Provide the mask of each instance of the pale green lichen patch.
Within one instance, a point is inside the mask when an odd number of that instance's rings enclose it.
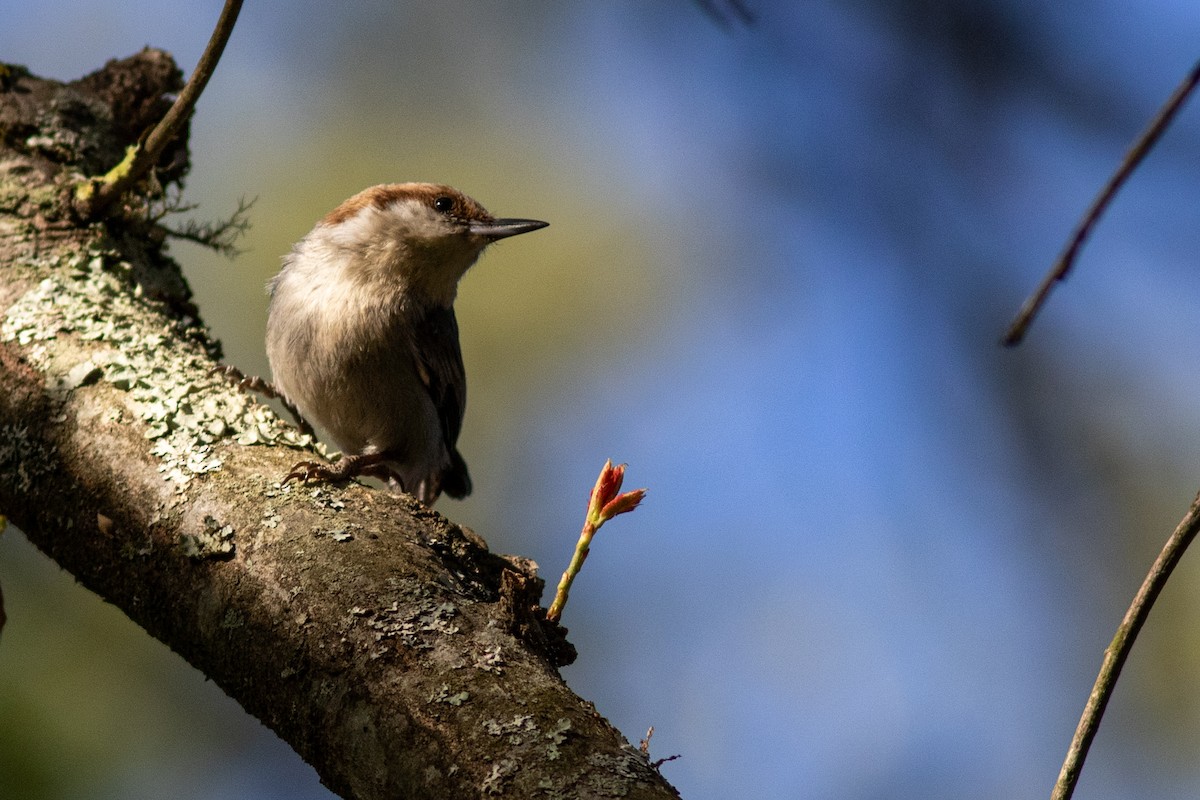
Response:
[[[179,539],[181,551],[185,556],[195,559],[222,559],[231,557],[235,551],[234,530],[230,524],[223,525],[210,515],[205,515],[201,531],[181,533]]]
[[[513,747],[543,743],[543,754],[549,760],[557,760],[561,754],[558,746],[565,742],[572,727],[570,721],[560,717],[548,731],[541,731],[532,714],[518,714],[509,719],[502,720],[493,718],[484,720],[482,724],[486,733],[492,736],[504,737],[507,744]]]
[[[548,742],[545,749],[546,756],[548,760],[555,760],[561,755],[558,746],[564,743],[572,727],[570,721],[564,718],[559,718],[553,727],[544,734],[544,739]]]
[[[311,488],[297,486],[297,495],[302,497],[307,494],[314,509],[321,513],[322,517],[332,516],[326,512],[333,511],[335,516],[346,508],[345,503],[338,492],[320,486]],[[362,525],[353,522],[339,521],[331,527],[321,527],[312,529],[312,535],[317,538],[328,537],[339,544],[354,541],[356,531],[363,531]]]
[[[276,529],[282,520],[282,518],[276,509],[272,506],[266,506],[263,511],[262,522],[263,527],[270,529]]]
[[[504,736],[510,745],[517,746],[523,744],[530,733],[535,735],[538,729],[532,714],[518,714],[509,719],[503,720],[491,718],[483,721],[484,730],[491,736]]]
[[[483,671],[500,675],[504,674],[504,667],[506,664],[502,650],[502,645],[498,643],[485,648],[481,654],[477,655],[474,662],[474,666]]]
[[[245,614],[239,610],[235,609],[228,609],[220,622],[219,627],[225,630],[235,630],[244,626],[246,619]]]
[[[28,426],[2,425],[0,429],[0,480],[12,481],[17,491],[22,494],[29,492],[34,485],[34,481],[50,471],[49,462],[54,453],[55,447],[44,445],[34,437],[30,437]]]
[[[512,759],[502,759],[494,764],[480,787],[484,795],[497,796],[504,793],[506,784],[518,770],[517,762]]]
[[[321,487],[315,487],[309,491],[309,495],[312,499],[315,506],[319,508],[341,511],[345,508],[345,504],[340,498]]]
[[[364,625],[375,643],[370,653],[372,659],[379,658],[387,654],[391,648],[390,642],[397,642],[409,648],[419,650],[432,650],[438,637],[459,634],[461,629],[453,620],[459,612],[453,603],[434,603],[428,597],[418,598],[415,605],[396,601],[381,609],[371,609],[356,605],[350,609],[350,617],[354,625]]]
[[[0,324],[0,340],[22,344],[30,361],[46,373],[49,390],[64,395],[100,379],[129,394],[132,407],[145,426],[145,437],[153,441],[150,452],[160,459],[164,477],[182,486],[194,475],[214,471],[223,464],[214,446],[227,436],[242,444],[279,444],[298,448],[314,446],[313,439],[285,423],[268,407],[220,377],[208,373],[212,363],[200,342],[181,336],[182,331],[126,280],[132,266],[100,250],[86,252],[29,265],[55,271],[11,306]],[[69,341],[71,337],[96,344],[81,351]]]
[[[655,776],[646,756],[627,744],[619,754],[594,753],[587,757],[588,763],[597,769],[589,774],[588,782],[596,796],[621,797],[628,795],[631,784],[635,782],[654,780]]]
[[[590,768],[581,776],[568,772],[549,773],[538,781],[538,788],[543,796],[551,800],[566,800],[580,796],[597,797],[627,797],[636,784],[654,782],[658,777],[646,756],[626,743],[617,753],[593,753],[587,756],[586,763]]]
[[[430,696],[429,701],[433,703],[441,703],[456,707],[460,706],[469,700],[470,695],[468,691],[452,692],[448,684],[443,684]]]

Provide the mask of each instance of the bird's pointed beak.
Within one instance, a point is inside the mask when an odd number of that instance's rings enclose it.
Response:
[[[469,224],[470,234],[488,237],[490,239],[495,240],[529,232],[546,227],[550,224],[544,221],[525,219],[498,219],[488,222],[474,221]]]

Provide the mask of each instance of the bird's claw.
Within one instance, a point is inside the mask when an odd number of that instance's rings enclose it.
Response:
[[[315,461],[304,461],[296,464],[283,480],[284,484],[295,480],[305,483],[315,480],[326,482],[339,482],[349,477],[340,473],[335,467]]]
[[[273,385],[258,376],[248,376],[237,367],[230,365],[220,365],[213,367],[208,373],[212,375],[219,375],[239,388],[255,392],[272,399],[279,398],[280,395]]]
[[[297,463],[285,478],[283,484],[295,479],[307,483],[313,480],[332,483],[339,483],[362,476],[379,478],[386,481],[395,475],[385,462],[389,456],[385,453],[373,453],[347,456],[343,455],[334,465],[313,461],[305,461]]]

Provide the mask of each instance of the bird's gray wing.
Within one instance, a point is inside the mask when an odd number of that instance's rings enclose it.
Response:
[[[414,323],[411,339],[413,360],[419,376],[436,408],[444,441],[452,463],[440,477],[442,491],[455,498],[465,497],[471,490],[471,483],[465,462],[455,446],[461,430],[466,400],[466,380],[459,342],[457,321],[453,309],[432,307]]]

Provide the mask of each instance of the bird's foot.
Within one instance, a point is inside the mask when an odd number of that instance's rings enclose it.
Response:
[[[344,455],[335,463],[331,464],[322,462],[306,461],[297,463],[283,480],[283,484],[295,480],[307,483],[314,481],[320,482],[339,483],[358,477],[374,477],[386,481],[395,475],[385,462],[388,458],[387,453],[370,453],[368,454]]]

